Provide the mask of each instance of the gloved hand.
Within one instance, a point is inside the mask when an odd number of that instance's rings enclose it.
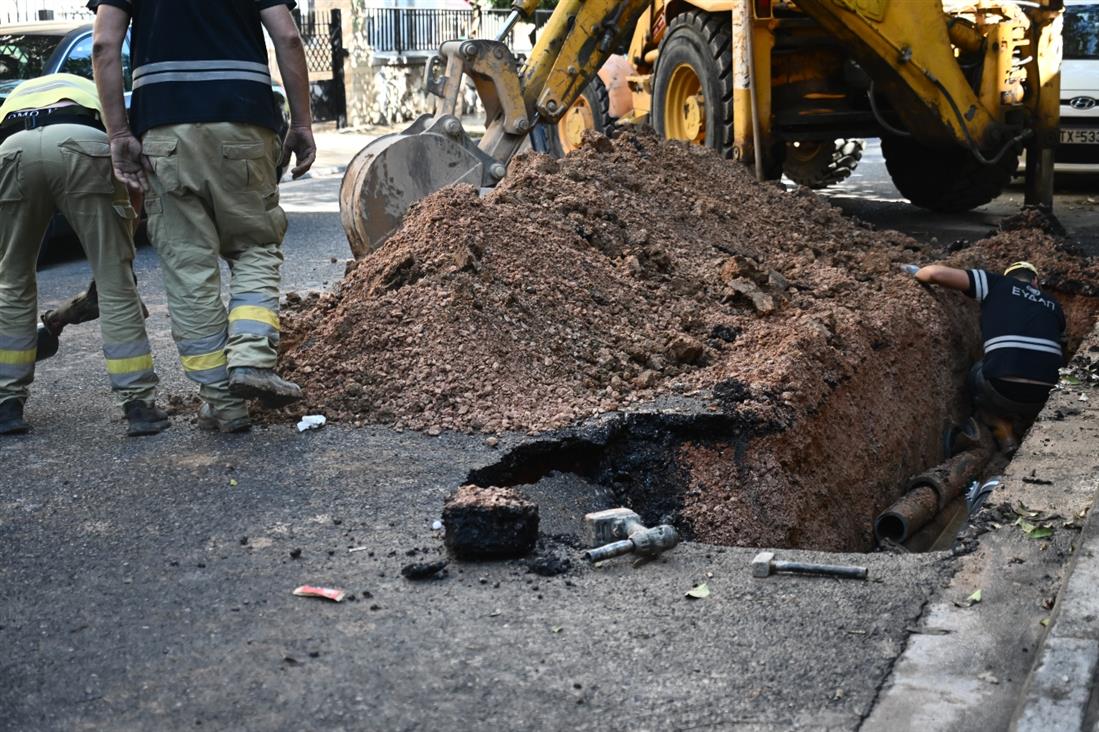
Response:
[[[912,264],[903,264],[899,267],[904,273],[914,277],[920,268],[918,265]]]

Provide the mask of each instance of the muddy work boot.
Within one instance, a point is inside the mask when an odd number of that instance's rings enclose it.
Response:
[[[128,423],[127,436],[131,437],[152,435],[157,434],[168,428],[170,424],[167,413],[153,404],[137,400],[133,400],[125,403],[123,407],[125,417]]]
[[[29,424],[24,420],[23,415],[24,407],[23,402],[18,399],[9,399],[0,403],[0,435],[8,435],[23,434],[29,431]]]
[[[257,399],[266,407],[274,409],[286,406],[301,399],[302,393],[298,385],[281,378],[271,369],[248,367],[230,368],[229,379],[229,392],[234,396],[245,399]]]
[[[998,449],[1005,455],[1012,455],[1017,451],[1019,444],[1012,421],[1005,418],[995,418],[990,425]]]
[[[251,418],[246,414],[236,417],[228,417],[218,414],[209,404],[204,402],[200,408],[197,420],[197,426],[201,429],[206,431],[228,433],[238,433],[250,430],[251,426]]]

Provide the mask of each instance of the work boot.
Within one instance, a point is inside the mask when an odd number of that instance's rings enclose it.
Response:
[[[987,437],[987,431],[974,417],[970,417],[960,424],[951,426],[944,435],[944,446],[947,459],[967,450],[982,446],[983,439]]]
[[[234,396],[245,399],[258,399],[266,407],[274,409],[286,406],[302,398],[302,392],[298,385],[281,378],[271,369],[248,367],[236,367],[229,370],[229,392]]]
[[[994,417],[986,420],[990,427],[998,447],[1001,452],[1006,455],[1013,455],[1019,447],[1019,443],[1014,430],[1012,420],[1001,417]]]
[[[170,426],[168,414],[151,403],[138,400],[127,401],[123,406],[125,417],[128,423],[127,436],[132,437],[158,434]]]
[[[37,328],[37,337],[36,362],[45,360],[55,355],[59,349],[59,340],[58,336],[49,330],[48,326],[40,323]]]
[[[12,398],[4,401],[0,404],[0,435],[24,434],[30,430],[29,424],[23,418],[24,406],[21,400]]]
[[[197,426],[201,429],[206,431],[228,433],[238,433],[250,430],[252,422],[247,414],[233,418],[226,418],[218,414],[208,403],[204,402],[200,408],[197,420]]]

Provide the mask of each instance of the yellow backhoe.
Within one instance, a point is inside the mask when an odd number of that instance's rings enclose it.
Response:
[[[647,119],[665,137],[703,144],[753,167],[760,180],[779,177],[784,169],[813,182],[837,175],[836,140],[880,136],[887,167],[901,193],[918,205],[937,210],[965,210],[996,197],[1016,169],[1019,153],[1026,149],[1026,202],[1052,204],[1052,152],[1058,138],[1061,0],[560,0],[523,66],[500,40],[467,39],[445,42],[429,68],[429,87],[439,98],[435,114],[422,117],[403,132],[375,139],[351,161],[341,187],[341,218],[356,258],[381,245],[397,228],[409,206],[437,189],[457,181],[488,188],[506,176],[508,163],[538,122],[554,127],[572,109],[579,127],[586,118],[573,106],[611,54],[627,49],[637,73],[629,77],[634,121]],[[486,134],[477,142],[468,137],[457,114],[463,77],[472,79],[486,111]],[[538,0],[516,0],[504,33],[534,10]]]

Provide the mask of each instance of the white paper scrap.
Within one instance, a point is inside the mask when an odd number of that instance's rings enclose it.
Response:
[[[318,429],[326,424],[326,417],[322,415],[305,415],[297,424],[297,428],[299,432],[303,432],[307,430]]]

